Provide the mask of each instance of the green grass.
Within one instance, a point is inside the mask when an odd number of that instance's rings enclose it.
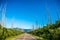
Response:
[[[6,40],[14,40],[12,39],[19,37],[17,36],[21,36],[19,35],[15,36],[12,36],[5,39]]]
[[[45,40],[41,37],[40,37],[30,34],[38,40]]]

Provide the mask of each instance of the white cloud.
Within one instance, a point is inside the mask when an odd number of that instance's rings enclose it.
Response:
[[[17,28],[27,29],[31,29],[32,28],[32,24],[34,24],[26,21],[20,20],[15,20],[14,18],[13,24],[14,28],[18,27]],[[7,28],[11,28],[12,22],[12,20],[11,19],[7,19],[6,17],[6,26]]]

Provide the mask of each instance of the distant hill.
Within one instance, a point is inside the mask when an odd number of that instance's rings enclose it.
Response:
[[[30,29],[24,29],[24,32],[28,32],[32,30]]]
[[[28,32],[32,30],[30,29],[23,29],[23,30],[24,32]],[[22,29],[18,28],[12,28],[15,30],[22,30]]]

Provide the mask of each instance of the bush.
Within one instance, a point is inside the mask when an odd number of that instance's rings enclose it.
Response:
[[[0,40],[4,40],[8,37],[14,36],[24,33],[20,31],[15,29],[11,29],[5,28],[0,25]]]
[[[58,20],[58,22],[57,20],[55,24],[48,24],[47,26],[43,26],[43,28],[39,28],[35,30],[28,32],[31,34],[35,35],[41,38],[39,39],[42,40],[60,40],[60,20]],[[34,33],[35,34],[33,34],[33,33]]]

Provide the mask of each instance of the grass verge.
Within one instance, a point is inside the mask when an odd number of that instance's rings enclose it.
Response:
[[[13,36],[9,37],[4,40],[13,40],[23,34],[19,34],[21,35]]]

